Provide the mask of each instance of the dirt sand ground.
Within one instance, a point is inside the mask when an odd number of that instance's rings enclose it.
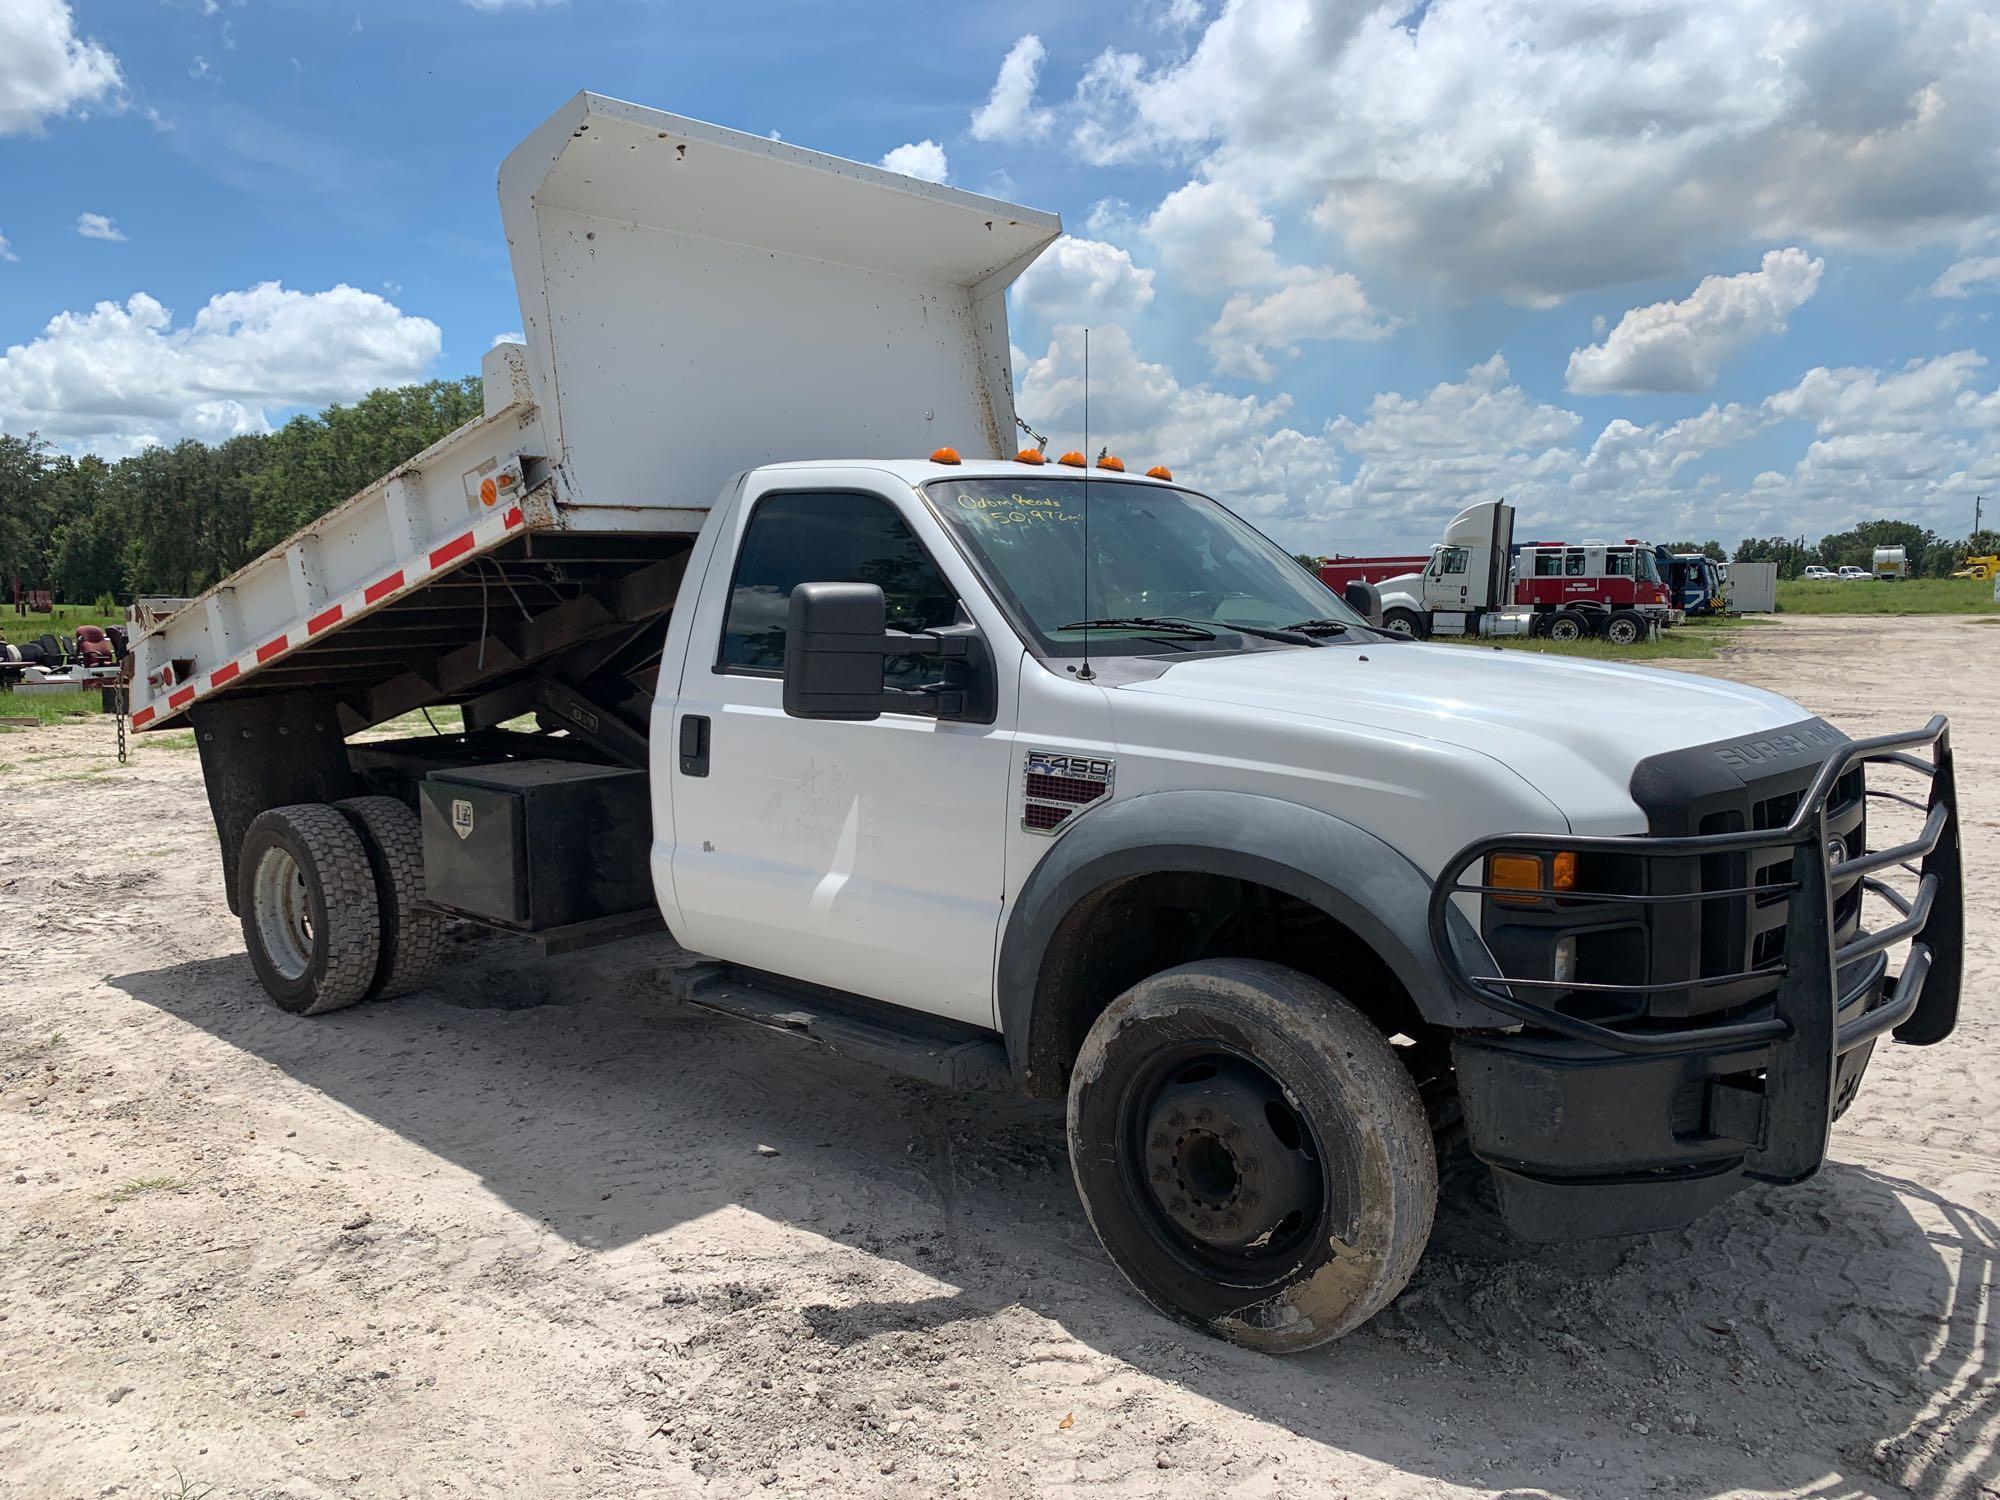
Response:
[[[280,1014],[257,991],[227,911],[191,746],[154,740],[118,770],[109,725],[0,735],[0,1493],[54,1497],[213,1492],[213,1496],[1041,1495],[1432,1496],[2000,1495],[2000,1329],[1993,1289],[2000,1206],[2000,1045],[1992,1005],[2000,970],[2000,626],[1949,619],[1760,623],[1712,671],[1779,688],[1857,732],[1907,724],[1937,706],[1956,714],[1971,893],[1967,1017],[1942,1048],[1884,1048],[1822,1174],[1796,1189],[1745,1194],[1681,1234],[1552,1250],[1510,1248],[1480,1201],[1450,1205],[1412,1289],[1362,1333],[1300,1359],[1264,1360],[1180,1330],[1136,1302],[1099,1253],[1077,1208],[1053,1111],[935,1092],[655,997],[675,951],[659,942],[544,963],[508,941],[465,942],[436,994],[305,1021]]]

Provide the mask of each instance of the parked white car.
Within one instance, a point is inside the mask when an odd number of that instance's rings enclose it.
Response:
[[[1843,565],[1838,572],[1838,578],[1845,581],[1862,580],[1866,581],[1872,580],[1874,575],[1868,570],[1854,565]]]
[[[1807,580],[1829,580],[1837,577],[1832,571],[1821,565],[1809,565],[1803,570],[1802,577]]]

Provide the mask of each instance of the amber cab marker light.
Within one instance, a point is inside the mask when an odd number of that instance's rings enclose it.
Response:
[[[1117,472],[1124,472],[1125,467],[1121,459],[1116,456],[1107,453],[1100,457],[1096,466],[1101,469]]]
[[[1016,455],[1016,461],[1021,463],[1039,466],[1045,462],[1045,455],[1039,449],[1023,447]]]
[[[1058,461],[1060,465],[1078,468],[1083,468],[1087,466],[1087,461],[1081,452],[1072,450],[1063,454]]]
[[[1164,481],[1171,481],[1173,477],[1172,472],[1164,465],[1156,465],[1146,471],[1146,477]]]
[[[930,461],[937,464],[946,465],[958,465],[961,461],[960,456],[956,450],[948,446],[943,446],[936,449],[930,456]]]
[[[1553,854],[1550,886],[1552,890],[1561,892],[1574,891],[1577,879],[1577,854],[1573,851],[1563,851]]]
[[[1519,854],[1495,854],[1489,857],[1487,865],[1487,886],[1498,888],[1493,892],[1495,900],[1510,902],[1532,902],[1540,899],[1543,886],[1543,864],[1538,856]]]

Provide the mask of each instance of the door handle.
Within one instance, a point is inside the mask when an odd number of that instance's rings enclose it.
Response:
[[[710,720],[707,716],[687,714],[681,717],[679,736],[679,768],[682,774],[693,777],[705,777],[709,774],[710,751]]]

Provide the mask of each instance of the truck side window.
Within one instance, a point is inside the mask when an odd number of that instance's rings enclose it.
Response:
[[[718,669],[730,672],[775,676],[782,672],[789,596],[794,587],[804,582],[867,582],[883,588],[889,628],[915,632],[951,624],[957,611],[957,596],[896,510],[881,497],[849,492],[774,494],[758,501],[742,537],[724,623]],[[936,659],[903,656],[885,662],[885,681],[896,687],[917,686],[937,673]]]
[[[1585,553],[1580,550],[1569,550],[1564,555],[1564,575],[1570,577],[1585,577]]]
[[[1552,550],[1543,550],[1535,553],[1534,576],[1543,577],[1559,576],[1561,572],[1563,553]]]
[[[1439,572],[1445,574],[1463,573],[1468,569],[1469,549],[1462,547],[1446,547],[1439,553]]]
[[[1627,552],[1615,552],[1608,555],[1607,564],[1607,575],[1617,577],[1635,577],[1634,554]]]

